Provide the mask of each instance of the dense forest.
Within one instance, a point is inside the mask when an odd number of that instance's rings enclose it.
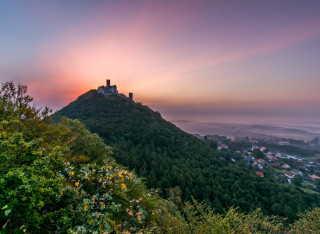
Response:
[[[181,190],[183,200],[191,201],[193,196],[198,202],[203,201],[217,212],[223,214],[231,207],[237,207],[243,212],[251,212],[260,207],[264,214],[285,217],[291,222],[296,219],[298,214],[312,207],[319,207],[320,203],[319,195],[305,193],[299,187],[277,183],[271,176],[263,178],[256,176],[254,171],[247,171],[244,164],[235,164],[226,159],[237,156],[226,153],[219,153],[201,140],[181,130],[162,118],[160,114],[141,104],[116,96],[105,97],[94,90],[91,90],[55,114],[53,120],[58,121],[64,116],[73,119],[79,119],[92,132],[96,133],[103,138],[106,144],[111,146],[113,150],[113,157],[121,164],[137,172],[140,177],[144,177],[149,188],[160,188],[162,197],[166,198],[170,195],[168,189],[178,186]]]
[[[223,214],[219,214],[202,202],[200,203],[193,199],[189,201],[182,201],[181,190],[177,187],[168,189],[168,199],[163,199],[159,197],[156,191],[146,188],[144,182],[131,171],[117,163],[112,156],[112,149],[97,135],[87,130],[80,121],[63,118],[57,123],[52,123],[49,109],[37,109],[32,103],[32,98],[27,95],[27,87],[23,85],[15,85],[11,82],[3,83],[0,94],[0,233],[163,233],[265,233],[276,232],[291,233],[318,232],[320,228],[320,208],[304,212],[292,225],[288,226],[283,218],[265,216],[258,208],[246,215],[235,208],[230,208]]]

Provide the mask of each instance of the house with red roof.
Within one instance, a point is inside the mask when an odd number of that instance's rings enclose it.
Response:
[[[264,177],[264,173],[260,171],[256,171],[255,174],[258,176]]]
[[[222,144],[220,145],[221,149],[228,149],[228,146],[226,144]]]
[[[259,163],[264,163],[265,161],[265,160],[261,158],[259,159],[258,160]]]
[[[272,161],[273,160],[277,160],[276,157],[270,154],[269,153],[266,157],[270,160]]]
[[[265,149],[266,151],[266,147],[260,147],[260,151],[263,152]]]
[[[276,163],[270,163],[270,166],[274,167],[278,167],[278,164]]]
[[[287,169],[291,167],[287,164],[285,164],[281,167]]]
[[[290,171],[288,171],[285,173],[285,177],[286,176],[291,179],[296,175]]]
[[[220,144],[222,145],[218,146],[218,150],[224,149],[228,149],[228,146],[225,144]]]
[[[311,177],[313,180],[318,179],[320,179],[320,177],[315,175],[312,175]]]

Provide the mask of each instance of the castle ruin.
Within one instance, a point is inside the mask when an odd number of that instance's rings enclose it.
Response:
[[[124,98],[128,99],[128,97],[123,94],[119,94],[116,85],[111,85],[110,81],[108,78],[106,81],[106,86],[99,86],[97,90],[97,92],[102,94],[106,96],[113,95],[115,95]],[[132,100],[133,100],[133,93],[129,93],[129,99]]]

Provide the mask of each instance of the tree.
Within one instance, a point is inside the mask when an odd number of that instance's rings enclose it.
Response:
[[[27,86],[20,84],[15,85],[12,81],[2,84],[0,92],[0,119],[17,118],[21,120],[39,118],[46,118],[51,111],[50,109],[46,107],[42,110],[30,105],[34,99],[27,94]]]
[[[252,153],[252,156],[256,158],[257,160],[259,158],[263,158],[264,156],[264,154],[258,149],[254,149]]]
[[[292,178],[291,182],[293,182],[291,183],[297,186],[301,186],[302,182],[302,178],[303,179],[300,175],[296,175]]]
[[[299,220],[296,221],[293,225],[292,229],[290,233],[319,233],[320,227],[320,209],[318,208],[314,208],[313,210],[301,215],[300,216]]]

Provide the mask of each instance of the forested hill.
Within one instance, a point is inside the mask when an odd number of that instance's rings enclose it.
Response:
[[[55,114],[54,119],[58,119],[64,116],[74,119],[78,119],[86,125],[91,131],[99,134],[114,150],[114,156],[118,162],[131,168],[136,170],[140,176],[148,178],[147,182],[149,186],[160,188],[164,190],[178,185],[183,187],[187,186],[190,190],[195,190],[193,194],[201,189],[202,184],[197,183],[188,185],[192,180],[190,173],[190,168],[203,168],[207,167],[208,161],[217,161],[218,153],[211,149],[201,140],[181,130],[162,118],[160,114],[141,104],[115,96],[110,96],[107,98],[93,90],[81,96],[76,100]],[[186,160],[193,165],[184,165]],[[206,158],[206,162],[201,161]],[[189,191],[187,195],[191,195]]]
[[[224,159],[224,155],[210,148],[202,141],[191,135],[186,133],[162,118],[160,114],[141,104],[116,96],[104,96],[95,90],[91,90],[53,115],[53,120],[58,120],[64,116],[74,119],[78,119],[85,124],[88,129],[98,134],[105,140],[106,144],[112,146],[115,160],[121,164],[135,170],[141,177],[145,177],[149,187],[160,188],[166,197],[168,188],[179,186],[182,191],[184,198],[189,200],[192,196],[200,201],[204,201],[211,205],[219,212],[223,212],[225,207],[235,206],[245,211],[252,211],[259,207],[267,214],[284,216],[294,220],[297,214],[313,206],[319,206],[320,200],[318,195],[305,194],[302,190],[292,185],[279,185],[270,177],[261,178],[256,176],[253,171],[247,171],[244,166],[231,163]]]

